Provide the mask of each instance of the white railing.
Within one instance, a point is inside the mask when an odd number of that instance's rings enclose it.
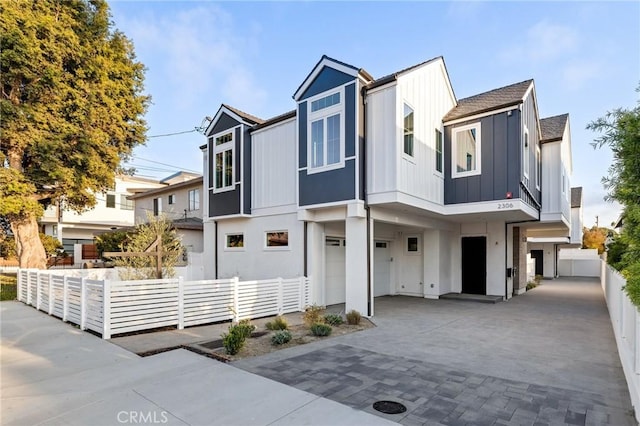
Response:
[[[637,307],[633,305],[623,289],[626,283],[625,279],[605,262],[601,260],[601,283],[609,312],[620,358],[637,420],[640,420],[640,317]]]
[[[20,269],[18,273],[18,300],[67,321],[79,325],[82,330],[88,329],[100,334],[105,340],[116,334],[145,330],[174,325],[179,329],[214,322],[255,318],[302,311],[310,304],[310,279],[306,277],[252,281],[241,281],[237,278],[213,280],[185,281],[181,278],[156,280],[124,281],[96,280],[59,274],[63,271],[28,270]]]

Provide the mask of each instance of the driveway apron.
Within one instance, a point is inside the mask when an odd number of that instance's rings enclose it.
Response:
[[[629,394],[619,359],[607,309],[598,280],[586,278],[544,281],[542,285],[509,301],[492,305],[466,301],[434,300],[396,296],[377,298],[375,302],[375,328],[236,362],[236,366],[291,386],[406,425],[605,425],[635,425]],[[384,414],[372,409],[373,403],[381,400],[397,401],[408,409],[401,414]]]

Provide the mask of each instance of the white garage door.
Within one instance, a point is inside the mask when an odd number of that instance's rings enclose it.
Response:
[[[336,238],[326,238],[325,259],[325,305],[345,303],[346,298],[345,293],[346,286],[345,253],[345,248],[344,239]]]
[[[391,280],[390,272],[391,258],[390,243],[380,241],[376,241],[374,245],[374,297],[390,294],[390,278]]]

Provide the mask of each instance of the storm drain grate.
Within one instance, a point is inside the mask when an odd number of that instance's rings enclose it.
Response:
[[[408,409],[404,405],[398,402],[392,401],[378,401],[373,404],[373,408],[378,411],[387,414],[399,414],[404,412]]]

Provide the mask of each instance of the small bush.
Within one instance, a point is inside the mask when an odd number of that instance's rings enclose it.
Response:
[[[322,323],[322,316],[325,310],[325,308],[321,306],[315,305],[311,305],[306,308],[303,316],[303,320],[305,324],[309,327],[317,323]]]
[[[533,281],[529,281],[526,286],[526,290],[528,291],[532,289],[537,287],[539,285],[535,282]]]
[[[285,317],[279,315],[272,321],[267,322],[265,325],[268,330],[286,330],[289,328],[288,323]]]
[[[289,342],[292,338],[291,332],[285,329],[281,329],[279,330],[278,330],[272,335],[271,340],[272,345],[276,345],[274,346],[285,344]]]
[[[350,325],[357,325],[360,323],[361,319],[361,315],[358,311],[354,310],[352,310],[346,314],[347,322]]]
[[[332,327],[330,325],[322,323],[314,323],[310,328],[313,335],[321,337],[328,336],[330,335],[332,331]]]
[[[235,326],[239,331],[243,337],[243,339],[250,337],[252,332],[255,331],[256,327],[255,325],[251,324],[250,319],[244,319],[246,320],[241,320],[237,326]]]
[[[334,326],[338,326],[342,324],[344,322],[342,316],[337,314],[328,314],[324,316],[324,322],[327,324]]]
[[[227,354],[234,355],[238,353],[242,348],[244,344],[246,338],[243,333],[245,332],[237,326],[229,326],[229,333],[224,333],[222,336],[222,342]]]

